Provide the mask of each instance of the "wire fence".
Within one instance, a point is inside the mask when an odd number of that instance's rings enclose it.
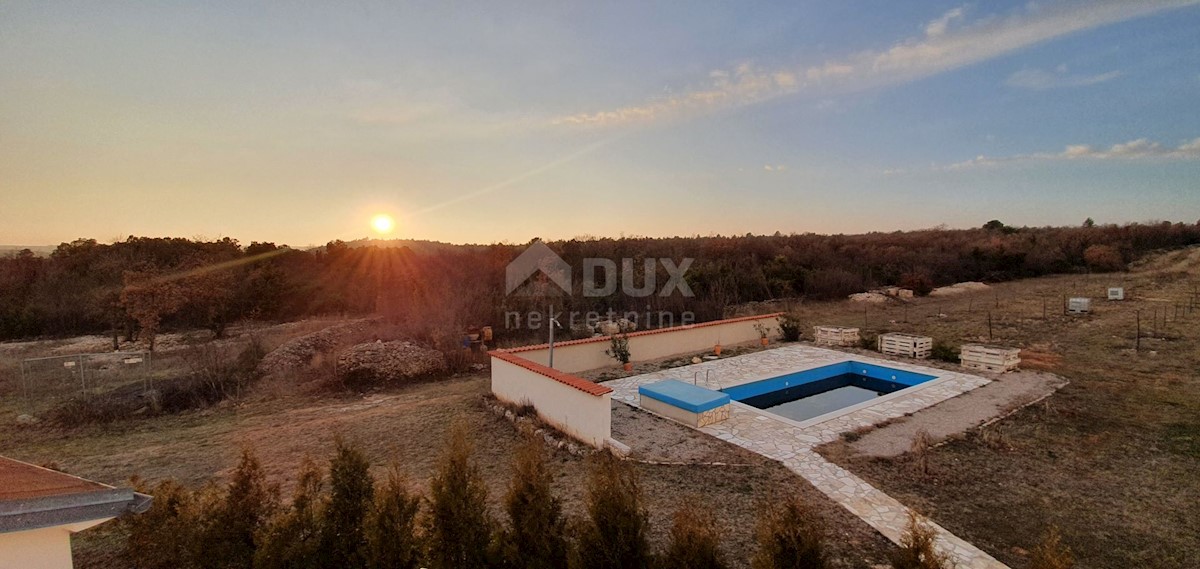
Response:
[[[150,391],[153,363],[153,353],[146,351],[133,352],[92,353],[30,358],[21,361],[21,394],[26,402],[38,401],[47,402],[121,390]]]

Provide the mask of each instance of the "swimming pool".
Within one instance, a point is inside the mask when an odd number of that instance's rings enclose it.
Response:
[[[868,402],[882,396],[915,386],[934,379],[935,376],[855,361],[846,361],[722,389],[731,399],[795,421],[803,421]]]

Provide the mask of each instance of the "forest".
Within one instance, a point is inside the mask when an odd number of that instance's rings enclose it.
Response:
[[[454,245],[427,242],[335,241],[307,251],[258,241],[245,246],[230,238],[209,241],[178,238],[131,237],[111,244],[84,238],[60,245],[46,257],[24,249],[0,257],[0,340],[85,334],[109,334],[129,340],[169,329],[207,329],[220,338],[230,324],[241,320],[288,321],[312,316],[379,314],[411,327],[414,337],[457,336],[465,326],[499,325],[505,311],[545,307],[545,299],[505,294],[505,268],[528,244]],[[883,285],[902,285],[925,295],[932,287],[965,281],[996,282],[1055,273],[1120,271],[1147,252],[1200,244],[1200,224],[1170,223],[1099,225],[1088,221],[1077,227],[1011,227],[995,220],[974,229],[942,229],[851,235],[791,234],[654,238],[580,238],[546,243],[574,268],[585,258],[633,259],[636,268],[647,258],[695,259],[684,277],[695,296],[629,298],[618,291],[604,298],[565,293],[552,301],[566,311],[691,311],[700,320],[719,318],[727,305],[781,298],[831,299]]]

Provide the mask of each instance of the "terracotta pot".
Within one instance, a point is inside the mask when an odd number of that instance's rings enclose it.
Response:
[[[768,346],[769,342],[768,338],[760,338],[761,345],[765,347],[766,346]]]
[[[633,370],[633,364],[631,363],[624,363],[622,367],[623,367],[624,371],[628,372]]]
[[[722,350],[722,346],[720,344],[716,344],[713,349],[714,355],[720,356]]]

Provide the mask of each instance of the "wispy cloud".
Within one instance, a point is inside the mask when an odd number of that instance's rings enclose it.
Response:
[[[814,65],[764,70],[746,62],[732,69],[711,72],[706,86],[642,104],[595,112],[586,112],[558,118],[553,122],[567,125],[606,126],[662,120],[759,103],[784,96],[804,92],[848,92],[908,82],[972,64],[1075,32],[1143,16],[1163,10],[1200,3],[1200,0],[1074,0],[1043,6],[1033,4],[1013,14],[985,16],[968,22],[966,8],[956,8],[927,23],[922,35],[902,41],[883,51],[869,50]]]
[[[1113,160],[1128,161],[1145,161],[1200,160],[1200,137],[1172,147],[1144,138],[1134,140],[1106,147],[1096,147],[1089,145],[1069,145],[1062,152],[1048,153],[1038,153],[998,157],[979,156],[971,160],[934,168],[936,170],[960,170],[981,167],[991,167],[1007,164],[1035,161]],[[885,173],[899,173],[896,171],[889,171]]]
[[[1064,63],[1051,71],[1036,69],[1022,69],[1009,76],[1005,82],[1007,86],[1035,90],[1044,90],[1057,88],[1090,86],[1115,79],[1122,74],[1118,71],[1113,71],[1092,75],[1071,74],[1068,68]]]

